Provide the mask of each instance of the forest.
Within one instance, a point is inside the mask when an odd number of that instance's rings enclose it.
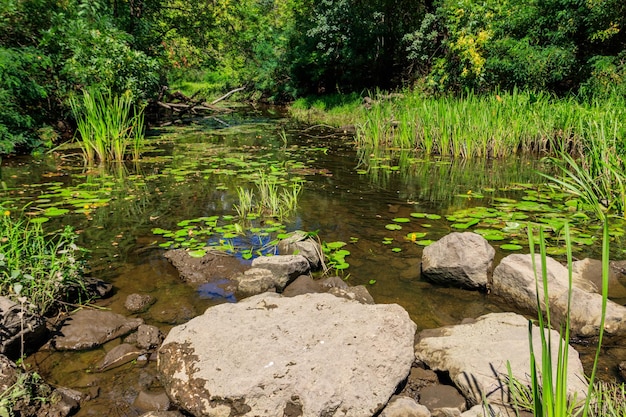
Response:
[[[203,94],[223,92],[245,86],[244,99],[281,103],[312,95],[406,89],[437,97],[468,93],[480,95],[517,89],[573,97],[582,101],[613,95],[626,96],[626,3],[622,0],[375,0],[371,1],[343,0],[3,0],[0,9],[0,155],[43,151],[71,137],[74,128],[70,100],[85,89],[130,95],[136,103],[150,104],[168,87],[184,81],[193,82]]]

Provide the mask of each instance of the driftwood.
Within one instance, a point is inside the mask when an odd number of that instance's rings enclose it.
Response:
[[[236,92],[244,90],[246,87],[240,87],[230,91],[224,95],[210,103],[205,102],[203,98],[196,99],[196,97],[199,93],[199,91],[189,97],[179,91],[167,95],[168,97],[168,101],[163,101],[164,97],[166,94],[166,88],[162,89],[156,102],[157,105],[170,111],[178,117],[181,117],[187,114],[198,114],[198,112],[228,112],[231,110],[225,109],[220,109],[214,105],[227,98]]]

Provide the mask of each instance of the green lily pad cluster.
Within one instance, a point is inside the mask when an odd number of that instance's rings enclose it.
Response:
[[[245,261],[256,256],[261,256],[274,251],[279,240],[287,237],[286,227],[281,223],[268,220],[262,225],[252,225],[246,228],[236,221],[235,216],[228,215],[201,217],[189,220],[184,220],[177,223],[177,228],[168,229],[158,228],[151,229],[153,234],[161,236],[164,241],[158,243],[160,247],[170,249],[182,248],[187,250],[192,257],[202,257],[210,250],[218,250],[241,256]]]
[[[322,249],[326,259],[326,266],[329,268],[341,271],[346,269],[350,266],[345,258],[352,253],[344,248],[347,244],[346,242],[338,241],[332,242],[324,242],[322,245]]]
[[[390,231],[399,231],[407,227],[412,220],[428,219],[435,221],[444,219],[451,231],[471,231],[481,235],[495,246],[504,251],[518,251],[528,247],[528,226],[538,229],[540,225],[545,231],[548,255],[560,255],[565,253],[562,232],[566,222],[570,225],[571,237],[575,250],[581,251],[594,245],[598,241],[597,232],[599,226],[585,211],[579,201],[570,194],[554,190],[545,186],[539,188],[535,185],[527,184],[514,184],[506,189],[522,195],[518,198],[504,197],[494,197],[487,199],[480,193],[467,193],[468,196],[479,194],[482,200],[491,202],[491,206],[472,206],[456,210],[443,217],[437,214],[418,212],[410,213],[410,218],[401,217],[393,218],[391,223],[386,224],[385,228]],[[429,232],[425,231],[416,231],[405,234],[404,239],[423,246],[430,244],[434,241],[426,238]],[[615,238],[625,235],[624,222],[616,219],[610,226],[610,235]],[[387,236],[382,243],[388,245],[393,242],[393,238]],[[432,225],[421,223],[420,228],[427,228]],[[395,247],[392,251],[399,252]],[[492,193],[497,190],[487,190]]]

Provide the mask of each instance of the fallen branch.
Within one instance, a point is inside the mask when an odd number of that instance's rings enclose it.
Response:
[[[223,100],[227,98],[236,92],[244,90],[247,87],[243,86],[245,87],[240,87],[232,90],[227,93],[226,94],[210,103],[209,106],[210,106],[214,105]]]

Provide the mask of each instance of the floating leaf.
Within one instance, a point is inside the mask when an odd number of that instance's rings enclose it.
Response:
[[[416,241],[416,244],[423,246],[427,246],[433,243],[435,241],[431,240],[427,239],[428,240],[422,240]]]
[[[37,217],[30,219],[31,224],[32,223],[39,224],[49,221],[49,218],[47,217]]]
[[[401,228],[403,227],[397,224],[388,224],[384,226],[386,227],[385,228],[392,231],[399,230],[403,229]]]
[[[200,249],[198,250],[193,250],[188,252],[189,255],[194,258],[201,258],[205,256],[206,254],[206,252],[204,250]]]
[[[524,248],[520,245],[516,244],[502,244],[504,245],[500,245],[500,248],[504,250],[513,251],[519,250]]]
[[[69,210],[67,209],[63,209],[55,207],[50,207],[45,210],[44,215],[52,217],[56,216],[60,216],[65,214],[69,212]]]
[[[425,218],[427,215],[427,213],[424,213],[417,212],[413,213],[410,213],[410,216],[416,218]]]
[[[406,223],[410,222],[410,219],[408,218],[401,217],[399,218],[395,218],[391,220],[398,223]]]
[[[436,220],[441,219],[441,216],[436,214],[429,214],[425,216],[427,217],[426,218],[430,219],[431,220]]]
[[[326,245],[329,249],[334,250],[338,249],[346,245],[346,243],[341,241],[334,241],[336,242],[332,242],[326,243]]]
[[[395,247],[391,249],[392,252],[397,253],[401,252],[402,250],[402,249],[398,247]]]

